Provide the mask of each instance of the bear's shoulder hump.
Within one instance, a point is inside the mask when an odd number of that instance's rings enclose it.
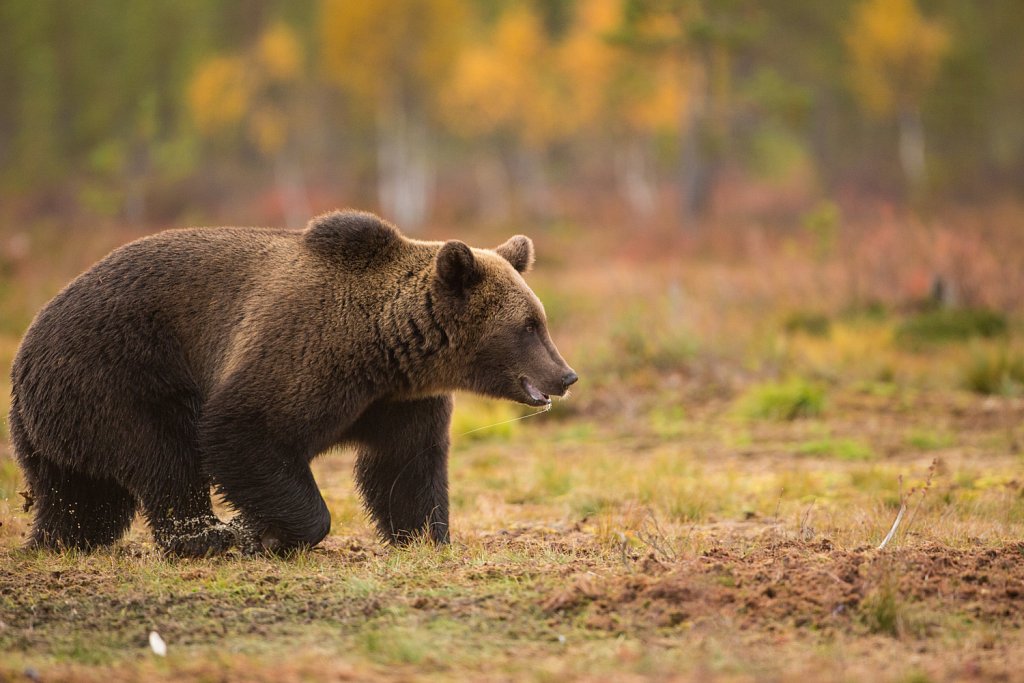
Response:
[[[307,246],[317,251],[329,254],[359,256],[370,258],[381,255],[402,241],[402,236],[396,227],[369,212],[351,210],[335,211],[318,215],[310,221],[303,233],[303,240]]]

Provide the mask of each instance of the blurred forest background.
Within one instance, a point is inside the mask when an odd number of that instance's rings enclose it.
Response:
[[[694,232],[735,216],[757,216],[762,224],[826,223],[867,206],[909,207],[925,216],[953,203],[989,202],[1017,193],[1024,182],[1024,4],[1016,0],[775,0],[402,0],[384,3],[266,0],[178,0],[81,2],[4,0],[0,6],[0,198],[5,224],[49,216],[81,226],[100,219],[158,226],[217,221],[303,225],[312,212],[345,204],[378,210],[410,232],[429,224],[577,221],[634,233],[646,226]]]

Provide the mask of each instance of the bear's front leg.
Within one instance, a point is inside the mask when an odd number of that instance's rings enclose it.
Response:
[[[240,514],[231,524],[243,549],[251,552],[262,550],[281,553],[316,545],[329,533],[330,514],[309,468],[307,450],[301,440],[303,429],[275,429],[269,419],[258,411],[235,408],[230,409],[211,403],[205,411],[200,432],[203,461],[216,490]]]
[[[404,544],[425,531],[435,543],[449,542],[449,510],[447,464],[449,444],[449,428],[453,403],[450,395],[411,401],[382,401],[374,404],[361,416],[353,431],[358,447],[356,466],[356,480],[367,507],[382,537],[394,544]]]

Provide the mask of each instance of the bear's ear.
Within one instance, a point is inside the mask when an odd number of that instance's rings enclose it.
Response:
[[[436,269],[438,278],[444,285],[457,294],[463,293],[482,279],[482,274],[471,249],[463,242],[456,240],[452,240],[445,243],[440,249],[436,258]]]
[[[496,253],[503,257],[520,273],[525,273],[532,267],[535,258],[533,244],[529,237],[517,234],[495,249]]]
[[[401,238],[399,231],[393,226],[371,213],[351,210],[328,212],[312,219],[303,233],[303,240],[310,247],[320,252],[358,258],[366,264],[393,245],[398,243]]]

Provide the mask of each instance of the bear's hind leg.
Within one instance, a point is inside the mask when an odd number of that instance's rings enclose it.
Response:
[[[356,465],[356,476],[358,487],[382,537],[394,544],[404,544],[425,531],[435,543],[447,543],[449,539],[449,505],[447,465],[452,398],[445,396],[412,401],[381,402],[368,409],[360,419],[354,431],[354,437],[359,444]]]
[[[136,501],[126,489],[111,479],[88,476],[53,462],[36,451],[29,438],[15,398],[10,413],[10,432],[16,456],[25,474],[30,496],[26,503],[34,513],[33,526],[28,546],[57,549],[70,548],[89,550],[115,542],[122,537],[132,522],[136,508]]]
[[[83,550],[90,550],[113,543],[121,538],[130,526],[136,510],[136,501],[128,491],[113,480],[90,477],[57,465],[38,455],[20,456],[32,498],[30,502],[35,514],[29,546],[57,549],[73,548]]]

